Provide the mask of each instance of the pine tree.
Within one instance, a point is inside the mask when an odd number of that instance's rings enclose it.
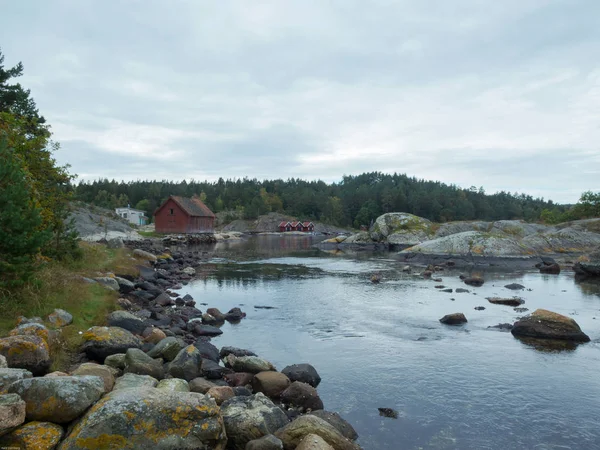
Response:
[[[42,224],[41,209],[36,203],[32,194],[31,182],[22,162],[12,149],[8,148],[7,141],[3,138],[0,142],[0,231],[0,288],[13,288],[21,285],[28,280],[33,272],[36,256],[40,253],[40,249],[50,240],[51,233],[40,228]]]

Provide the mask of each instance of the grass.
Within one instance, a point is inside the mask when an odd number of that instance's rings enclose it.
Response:
[[[154,231],[146,231],[138,230],[137,233],[144,237],[155,238],[163,237],[163,235]]]
[[[22,315],[28,317],[38,316],[44,318],[56,308],[64,309],[73,315],[73,324],[63,328],[57,339],[51,343],[51,351],[54,361],[52,370],[64,370],[70,365],[72,352],[80,346],[81,342],[80,332],[92,326],[105,324],[106,315],[117,308],[116,301],[119,296],[117,292],[109,290],[97,284],[89,284],[80,277],[95,277],[107,272],[130,275],[137,274],[136,261],[132,259],[127,249],[108,249],[102,244],[80,243],[84,255],[80,260],[63,263],[53,261],[45,264],[37,273],[34,279],[18,291],[0,297],[0,336],[5,336],[15,327],[17,317]]]

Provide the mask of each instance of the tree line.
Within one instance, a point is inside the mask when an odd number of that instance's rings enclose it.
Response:
[[[522,219],[528,221],[536,221],[564,216],[572,209],[567,205],[559,205],[550,201],[528,195],[501,191],[488,196],[482,187],[465,189],[435,181],[428,181],[403,174],[387,174],[379,172],[372,172],[354,176],[344,176],[340,182],[329,183],[291,178],[286,180],[226,179],[221,178],[216,182],[190,180],[181,182],[144,180],[127,182],[104,179],[79,183],[75,188],[76,199],[107,208],[114,208],[128,205],[143,210],[151,217],[156,208],[171,195],[191,197],[197,194],[214,212],[233,211],[248,220],[269,212],[281,212],[301,219],[316,220],[340,226],[354,227],[367,226],[381,214],[389,212],[407,212],[438,222],[461,220],[479,220]]]

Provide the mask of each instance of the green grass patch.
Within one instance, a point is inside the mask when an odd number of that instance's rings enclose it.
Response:
[[[153,238],[159,238],[164,236],[162,234],[155,231],[146,231],[138,230],[137,233],[144,237]]]

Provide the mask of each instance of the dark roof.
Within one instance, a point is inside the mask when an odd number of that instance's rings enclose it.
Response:
[[[185,212],[191,216],[211,217],[215,217],[214,213],[197,197],[189,198],[177,196],[170,196]]]

